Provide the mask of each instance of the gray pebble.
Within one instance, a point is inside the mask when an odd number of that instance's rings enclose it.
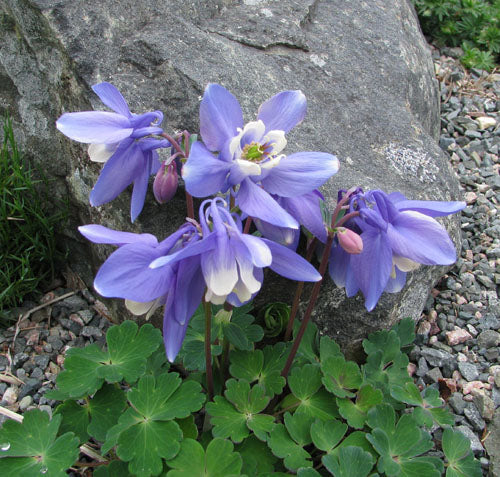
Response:
[[[448,403],[457,414],[463,414],[466,406],[466,400],[465,402],[461,393],[455,392],[455,394],[454,392],[450,398],[449,397]]]
[[[483,453],[484,449],[482,445],[481,442],[477,436],[468,426],[462,425],[455,428],[463,434],[470,440],[471,444],[471,449],[475,454],[479,453]]]
[[[19,407],[21,411],[25,411],[33,402],[33,398],[31,396],[27,395],[28,396],[23,397],[19,403]]]
[[[472,426],[475,431],[481,431],[485,428],[486,424],[476,406],[474,403],[467,403],[467,404],[464,410],[464,414]]]
[[[472,381],[477,380],[478,376],[479,376],[479,372],[477,368],[474,364],[467,362],[459,362],[458,365],[458,369],[461,375],[468,381]]]
[[[487,330],[480,333],[477,338],[477,344],[479,348],[490,348],[496,346],[500,343],[500,334],[493,330]]]

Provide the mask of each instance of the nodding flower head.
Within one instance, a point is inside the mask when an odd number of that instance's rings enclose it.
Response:
[[[330,260],[330,274],[337,285],[345,287],[348,296],[354,296],[360,289],[365,297],[365,306],[370,311],[374,308],[383,292],[399,292],[406,282],[406,274],[422,265],[448,265],[454,263],[456,259],[455,247],[444,227],[433,218],[461,211],[465,206],[465,202],[425,201],[416,201],[408,200],[400,193],[387,194],[379,189],[365,192],[359,191],[350,198],[350,211],[359,211],[359,215],[348,222],[345,226],[359,234],[363,244],[362,252],[354,255],[347,253],[340,244],[342,237],[338,235],[338,244],[333,245]]]

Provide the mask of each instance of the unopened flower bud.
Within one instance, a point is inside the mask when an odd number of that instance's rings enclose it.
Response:
[[[349,229],[342,227],[337,227],[337,236],[340,246],[347,252],[351,254],[358,254],[362,252],[363,248],[363,243],[361,237],[355,232]]]
[[[154,180],[153,189],[154,195],[157,201],[162,205],[172,199],[176,192],[178,185],[178,176],[175,162],[171,162],[168,166],[165,162],[163,162]]]

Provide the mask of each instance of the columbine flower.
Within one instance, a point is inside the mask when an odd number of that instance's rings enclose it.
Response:
[[[268,266],[276,272],[288,278],[306,281],[318,281],[321,277],[309,263],[285,247],[241,232],[241,221],[228,212],[221,198],[210,201],[205,201],[200,208],[200,225],[192,221],[186,223],[176,232],[161,242],[149,234],[137,234],[114,231],[98,225],[90,225],[78,228],[84,236],[95,243],[106,243],[120,246],[102,265],[95,278],[94,287],[102,296],[124,298],[127,306],[133,313],[150,313],[158,306],[165,305],[163,328],[165,346],[168,359],[173,361],[181,347],[189,320],[200,303],[205,289],[207,300],[218,304],[226,300],[237,306],[247,301],[259,291],[263,278],[262,268]]]
[[[133,222],[142,210],[146,194],[149,177],[157,172],[160,167],[155,149],[170,146],[169,142],[145,137],[152,134],[159,134],[163,132],[159,126],[164,116],[159,110],[138,115],[131,113],[125,100],[118,90],[109,83],[104,82],[91,87],[103,103],[115,112],[96,111],[65,113],[57,120],[56,125],[61,132],[73,140],[90,144],[88,152],[91,160],[105,163],[101,174],[90,195],[90,203],[94,206],[102,205],[114,199],[130,184],[134,183],[131,205],[131,217]]]
[[[195,141],[182,173],[188,192],[197,197],[203,197],[240,186],[237,192],[237,204],[244,213],[279,227],[298,229],[298,221],[271,195],[286,198],[295,198],[309,193],[320,186],[338,170],[338,160],[334,155],[317,152],[299,152],[286,157],[282,152],[286,144],[285,134],[302,121],[306,113],[306,99],[301,91],[285,91],[277,94],[261,105],[258,112],[257,120],[244,125],[242,111],[236,98],[219,84],[208,84],[200,108],[200,131],[204,144]]]
[[[360,215],[346,225],[360,233],[364,249],[357,255],[347,254],[337,242],[332,248],[329,266],[330,274],[337,285],[345,288],[348,296],[354,296],[360,289],[364,296],[366,308],[370,311],[375,307],[383,291],[394,293],[402,289],[406,281],[406,273],[415,269],[421,264],[428,265],[448,265],[454,263],[456,259],[455,248],[445,229],[433,217],[448,215],[461,210],[466,206],[464,202],[419,201],[408,200],[400,193],[387,194],[378,190],[353,195],[350,201],[351,210],[359,211]]]

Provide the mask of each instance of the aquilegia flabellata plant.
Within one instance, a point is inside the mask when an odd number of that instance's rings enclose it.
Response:
[[[208,84],[200,106],[200,141],[192,141],[188,132],[170,136],[159,127],[164,115],[159,111],[137,115],[131,113],[122,95],[108,82],[93,87],[100,99],[115,112],[65,113],[57,122],[58,129],[74,140],[89,143],[90,160],[106,163],[90,196],[91,205],[98,206],[111,200],[133,183],[131,214],[133,222],[143,208],[149,177],[157,173],[153,188],[157,202],[164,203],[176,193],[179,169],[185,182],[189,219],[178,230],[161,242],[151,235],[114,231],[98,225],[80,227],[81,233],[93,242],[117,245],[118,249],[103,264],[95,279],[95,288],[102,296],[123,298],[131,313],[151,315],[159,306],[164,306],[164,338],[167,357],[173,362],[181,347],[190,319],[200,302],[222,304],[229,309],[247,303],[260,291],[265,267],[299,283],[286,338],[290,335],[304,280],[316,282],[302,325],[284,371],[286,376],[318,295],[322,278],[328,268],[336,285],[345,287],[348,297],[363,292],[367,310],[373,310],[383,291],[396,293],[405,285],[406,273],[420,265],[448,265],[455,261],[455,248],[445,230],[433,217],[455,213],[465,206],[461,202],[412,201],[397,193],[388,194],[378,190],[365,192],[355,188],[341,193],[330,224],[324,224],[321,206],[324,200],[318,188],[338,171],[339,161],[333,154],[321,152],[297,152],[285,155],[286,133],[302,122],[306,114],[306,99],[302,91],[282,91],[260,105],[256,120],[244,123],[242,110],[236,98],[220,84]],[[301,224],[310,232],[307,261],[296,254]],[[325,243],[319,273],[309,263],[318,240]],[[198,222],[194,220],[191,195],[204,198],[216,194],[224,195],[201,203]],[[170,150],[170,158],[159,160],[158,149]],[[252,220],[262,237],[250,234]]]

